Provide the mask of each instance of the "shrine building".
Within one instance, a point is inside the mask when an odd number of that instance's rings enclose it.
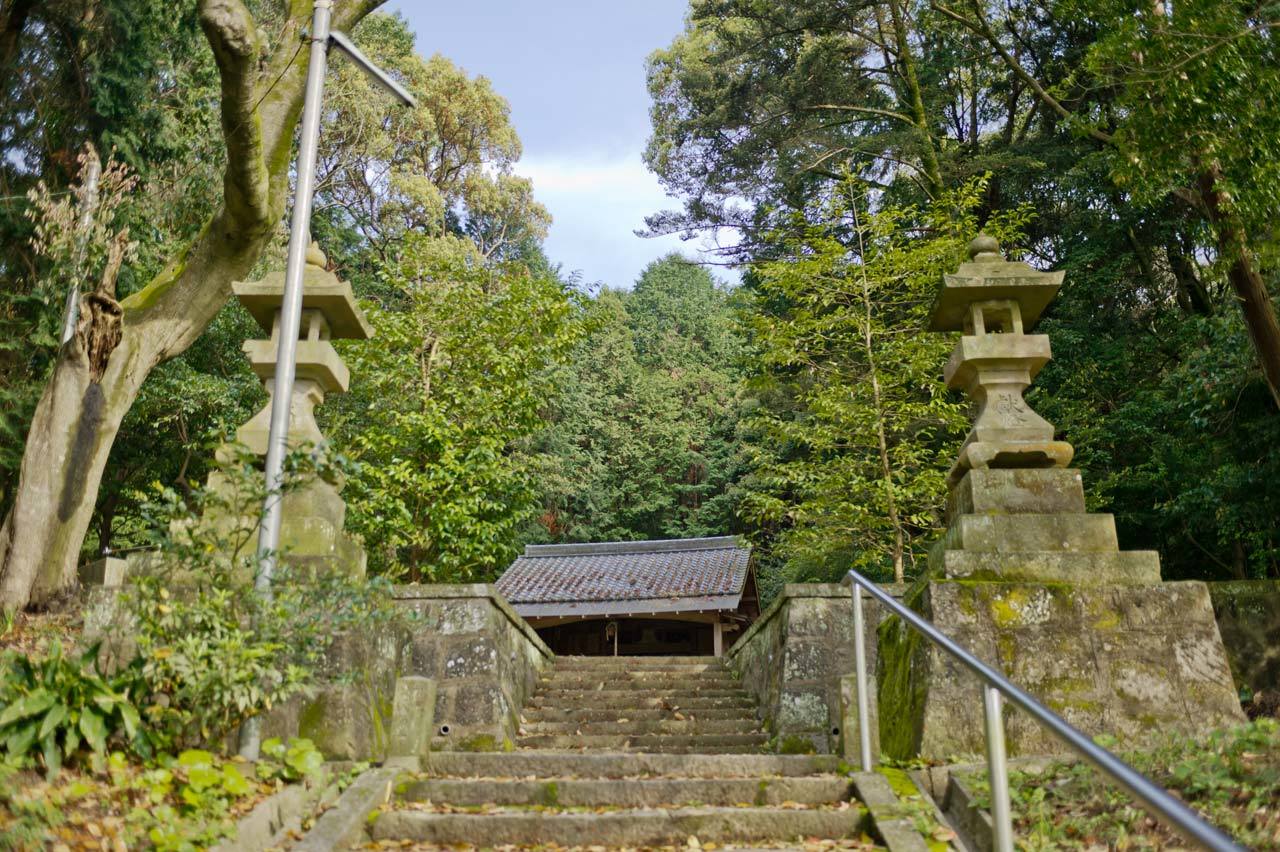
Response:
[[[750,547],[736,536],[693,539],[527,546],[497,582],[498,589],[521,617],[525,618],[555,653],[576,655],[665,656],[705,655],[718,657],[760,613]]]

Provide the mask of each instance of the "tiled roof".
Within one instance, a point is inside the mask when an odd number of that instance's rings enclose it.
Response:
[[[497,582],[500,593],[523,615],[548,615],[564,610],[582,614],[633,611],[671,611],[675,609],[734,609],[745,587],[751,549],[735,536],[699,539],[559,545],[529,545]]]

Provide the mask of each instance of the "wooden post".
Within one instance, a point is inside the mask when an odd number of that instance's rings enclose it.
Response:
[[[723,656],[723,624],[718,618],[713,624],[713,650],[714,656],[719,657]]]

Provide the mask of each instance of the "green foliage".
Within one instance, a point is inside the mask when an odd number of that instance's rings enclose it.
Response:
[[[1084,64],[1093,85],[1119,91],[1116,108],[1125,119],[1116,131],[1118,153],[1112,169],[1119,186],[1132,191],[1140,202],[1158,202],[1171,192],[1184,192],[1212,167],[1220,168],[1219,184],[1228,193],[1231,212],[1257,240],[1252,248],[1267,254],[1268,265],[1275,267],[1277,244],[1274,236],[1264,236],[1280,207],[1280,117],[1272,106],[1280,96],[1280,49],[1273,32],[1280,23],[1280,9],[1274,3],[1240,4],[1193,0],[1168,4],[1160,14],[1135,12],[1133,3],[1113,0],[1064,3],[1064,13],[1083,6],[1099,25],[1099,38],[1091,45]]]
[[[39,755],[48,776],[56,776],[64,763],[78,762],[89,756],[104,760],[109,741],[120,738],[127,743],[139,739],[141,719],[131,693],[136,683],[136,671],[127,671],[108,677],[99,672],[97,644],[74,656],[67,656],[57,642],[43,659],[6,651],[0,661],[0,737],[7,759],[20,763]]]
[[[759,402],[744,426],[752,465],[741,510],[758,528],[771,532],[772,557],[785,563],[784,577],[797,581],[835,581],[850,567],[900,581],[940,531],[946,472],[967,423],[965,409],[935,378],[953,343],[944,336],[923,334],[940,275],[956,266],[977,226],[973,215],[985,187],[978,181],[926,208],[884,206],[870,211],[865,186],[849,177],[832,196],[820,224],[804,224],[774,233],[768,260],[753,267],[751,325],[760,359],[749,383]],[[1007,237],[1027,214],[988,221],[986,228]]]
[[[259,764],[257,770],[259,777],[265,780],[279,779],[289,782],[304,780],[314,777],[320,770],[324,761],[323,755],[317,750],[311,740],[304,738],[290,738],[286,743],[277,738],[269,738],[261,743],[261,754],[264,759]]]
[[[1276,808],[1276,792],[1280,787],[1280,724],[1274,719],[1260,719],[1243,726],[1216,731],[1204,737],[1164,736],[1145,748],[1124,753],[1122,757],[1136,769],[1170,790],[1210,822],[1228,832],[1245,848],[1273,848],[1280,833],[1280,814]],[[1014,771],[1010,773],[1011,797],[1016,833],[1023,848],[1033,850],[1107,848],[1162,848],[1183,845],[1179,836],[1147,815],[1128,793],[1107,782],[1091,765],[1081,762],[1053,762],[1040,771]],[[990,795],[985,775],[976,775],[971,778],[979,807],[989,807]]]
[[[1266,290],[1276,293],[1276,220],[1280,131],[1267,94],[1280,85],[1275,58],[1276,4],[1135,3],[1105,0],[1017,0],[1002,4],[878,0],[862,4],[693,0],[684,33],[650,58],[653,128],[646,159],[683,208],[650,218],[655,232],[736,227],[741,238],[729,255],[759,265],[788,255],[770,236],[796,227],[797,217],[819,229],[847,171],[872,187],[875,208],[926,207],[941,194],[931,177],[934,155],[943,189],[961,187],[976,175],[990,175],[973,215],[983,227],[994,215],[1031,206],[1038,215],[1018,230],[1032,266],[1066,270],[1063,291],[1042,322],[1053,338],[1054,359],[1038,379],[1029,399],[1076,447],[1092,510],[1115,512],[1125,546],[1158,548],[1167,576],[1209,578],[1276,576],[1280,569],[1275,531],[1277,416],[1240,308],[1238,256],[1251,258]],[[762,396],[757,403],[786,422],[793,405],[787,398]],[[757,541],[766,546],[778,526],[758,516]],[[872,510],[881,525],[893,525],[883,504]],[[1249,310],[1255,327],[1274,303]],[[791,446],[780,442],[766,449],[785,458]],[[795,576],[827,576],[818,565]],[[1212,195],[1221,206],[1217,214],[1205,207]],[[912,71],[922,98],[913,99]]]
[[[541,539],[578,541],[691,537],[733,532],[733,485],[743,465],[735,432],[740,414],[738,383],[746,347],[736,323],[732,298],[705,270],[674,253],[648,265],[630,293],[606,289],[586,307],[585,323],[590,329],[567,366],[559,370],[553,382],[559,393],[550,403],[552,425],[540,439],[549,461],[542,475],[545,510],[535,535]]]
[[[396,306],[368,306],[376,338],[342,350],[359,378],[348,395],[335,400],[325,416],[332,418],[328,433],[360,465],[347,484],[348,525],[365,536],[373,572],[412,580],[459,581],[489,578],[515,554],[519,534],[537,510],[536,460],[527,443],[542,426],[546,400],[554,390],[548,368],[565,360],[580,334],[573,296],[561,282],[516,263],[487,264],[467,238],[417,238],[406,242],[404,260],[384,273],[388,287],[398,293]]]
[[[0,850],[36,848],[45,844],[56,829],[59,836],[95,846],[102,842],[114,842],[117,846],[186,852],[213,847],[233,834],[234,823],[255,801],[278,790],[281,783],[314,782],[323,777],[319,755],[309,741],[291,738],[285,746],[272,740],[251,774],[247,766],[235,760],[224,760],[206,750],[188,749],[175,756],[165,754],[146,764],[132,763],[122,751],[111,752],[94,774],[67,772],[45,784],[27,784],[15,766],[0,763]]]
[[[484,76],[472,77],[444,56],[420,57],[414,50],[414,36],[400,15],[373,14],[365,18],[355,30],[356,41],[375,62],[398,78],[417,98],[417,107],[387,111],[384,99],[365,75],[349,63],[334,66],[325,99],[333,108],[331,124],[321,134],[320,200],[343,224],[356,230],[367,252],[385,264],[395,264],[409,234],[430,235],[465,234],[486,258],[514,259],[524,249],[545,237],[551,216],[533,198],[531,182],[510,172],[522,149],[510,119],[510,107]]]
[[[315,667],[339,634],[355,627],[378,629],[397,619],[383,582],[355,582],[332,573],[309,571],[292,566],[284,553],[273,575],[271,597],[265,598],[253,589],[260,563],[256,548],[259,512],[265,492],[254,457],[242,448],[227,446],[220,451],[223,461],[210,485],[184,498],[171,489],[163,489],[148,507],[156,553],[129,593],[128,605],[136,631],[138,662],[146,688],[145,716],[157,750],[218,741],[245,720],[311,687]],[[295,493],[320,477],[340,477],[346,463],[319,450],[297,450],[287,456],[283,494]]]

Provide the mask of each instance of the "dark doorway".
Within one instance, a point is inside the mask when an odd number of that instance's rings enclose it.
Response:
[[[614,631],[616,630],[618,656],[681,656],[712,655],[714,651],[713,629],[711,623],[660,619],[621,618],[581,620],[550,627],[536,627],[537,633],[556,654],[603,656],[614,655]]]

